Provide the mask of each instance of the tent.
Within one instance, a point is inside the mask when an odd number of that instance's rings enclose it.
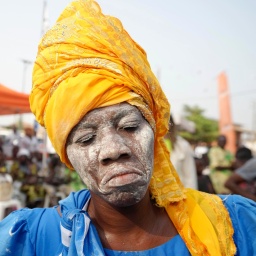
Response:
[[[0,115],[20,114],[23,113],[31,113],[29,101],[29,95],[15,91],[6,87],[1,84],[0,85]]]

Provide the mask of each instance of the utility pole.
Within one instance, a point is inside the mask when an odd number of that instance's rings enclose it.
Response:
[[[47,160],[48,156],[47,147],[47,141],[48,137],[47,134],[46,129],[43,129],[43,141],[42,164],[42,168],[40,171],[40,172],[42,176],[46,176],[48,175],[47,166]],[[42,21],[41,36],[42,36],[46,33],[50,26],[49,25],[49,18],[47,6],[47,1],[45,0],[43,0],[43,8]],[[39,125],[35,120],[35,122],[37,126]]]
[[[23,63],[23,75],[22,84],[22,88],[21,92],[24,93],[25,93],[26,80],[26,76],[28,65],[31,65],[33,62],[29,60],[25,59],[21,59],[21,60]]]
[[[25,93],[26,81],[26,75],[28,66],[32,64],[32,61],[25,59],[21,59],[21,60],[23,63],[23,70],[22,85],[21,92],[24,93]],[[20,114],[19,119],[19,129],[22,129],[23,125],[22,114]]]
[[[43,36],[49,28],[50,27],[49,24],[49,18],[47,6],[47,1],[45,0],[43,2],[43,7],[42,22],[41,36]]]

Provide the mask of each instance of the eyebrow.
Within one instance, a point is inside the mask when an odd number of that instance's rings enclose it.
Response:
[[[90,123],[86,121],[85,122],[79,123],[76,128],[76,130],[79,129],[83,129],[96,128],[95,124]]]
[[[125,115],[129,115],[138,113],[138,110],[133,108],[134,109],[128,109],[130,110],[124,109],[122,109],[117,113],[116,114],[114,117],[115,119],[119,120],[125,116]]]
[[[122,109],[121,107],[120,111],[119,111],[114,115],[113,120],[114,118],[117,122],[125,116],[128,115],[126,116],[133,114],[139,113],[139,110],[135,109]],[[83,122],[78,124],[76,128],[76,130],[81,129],[88,129],[93,128],[91,129],[96,129],[97,127],[96,125],[90,122],[86,121]]]

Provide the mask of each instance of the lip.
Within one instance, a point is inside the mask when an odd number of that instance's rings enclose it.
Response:
[[[144,173],[136,168],[132,168],[120,170],[119,168],[115,168],[110,171],[111,173],[103,178],[102,182],[104,185],[108,183],[112,183],[115,181],[113,180],[118,181],[118,180],[120,181],[123,179],[127,181],[130,180],[138,178],[138,176],[142,176],[143,174]],[[115,170],[119,169],[118,170],[118,171]]]
[[[129,185],[140,182],[142,176],[137,174],[138,173],[128,173],[130,174],[125,174],[116,176],[113,178],[109,180],[108,185],[111,187],[120,187],[124,186]]]

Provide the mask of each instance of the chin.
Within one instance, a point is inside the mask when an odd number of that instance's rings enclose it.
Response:
[[[146,193],[146,191],[128,191],[120,191],[113,193],[104,198],[104,200],[108,202],[110,204],[116,207],[128,207],[134,205],[138,203],[142,200]]]

